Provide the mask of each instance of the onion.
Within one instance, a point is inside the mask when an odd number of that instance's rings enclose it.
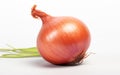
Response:
[[[84,58],[86,54],[86,52],[90,44],[90,33],[88,29],[84,23],[77,19],[73,17],[66,16],[56,17],[51,16],[47,14],[46,13],[36,9],[36,5],[35,4],[32,8],[31,15],[35,18],[39,19],[39,17],[42,21],[42,25],[41,29],[37,38],[37,47],[39,52],[44,59],[53,64],[59,65],[70,64],[79,64]]]

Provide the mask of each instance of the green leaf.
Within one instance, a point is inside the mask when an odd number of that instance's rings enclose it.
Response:
[[[30,53],[32,54],[28,53],[21,53],[19,54],[4,54],[1,56],[0,57],[3,58],[19,58],[32,57],[37,57],[41,56],[37,53]]]
[[[29,48],[12,48],[14,49],[1,48],[0,51],[9,52],[9,51],[14,52],[16,53],[14,54],[12,53],[8,54],[4,54],[0,56],[2,58],[19,58],[32,57],[36,57],[40,56],[40,55],[36,47],[31,47]]]
[[[29,48],[25,48],[15,49],[16,53],[17,51],[17,50],[24,53],[38,53],[38,51],[36,47],[33,47]]]
[[[11,50],[11,49],[4,48],[0,48],[0,52],[12,51]]]

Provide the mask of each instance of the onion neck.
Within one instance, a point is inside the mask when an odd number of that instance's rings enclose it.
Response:
[[[36,6],[35,4],[32,8],[31,14],[33,17],[38,19],[39,17],[41,19],[43,23],[45,23],[52,17],[50,15],[46,14],[46,13],[39,10],[36,10]]]

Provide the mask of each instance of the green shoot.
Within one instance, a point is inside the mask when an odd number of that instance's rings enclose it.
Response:
[[[24,48],[15,48],[9,45],[6,45],[11,48],[0,48],[0,52],[15,52],[13,53],[2,54],[0,57],[1,58],[19,58],[32,57],[39,57],[40,55],[36,47]]]

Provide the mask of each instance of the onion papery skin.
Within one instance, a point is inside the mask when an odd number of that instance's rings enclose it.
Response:
[[[36,18],[40,18],[42,20],[42,24],[43,24],[38,35],[37,40],[37,46],[38,50],[43,58],[49,62],[53,64],[59,65],[70,64],[77,64],[81,62],[84,58],[86,54],[86,52],[90,44],[91,36],[90,38],[90,33],[88,29],[84,23],[78,19],[73,17],[66,16],[54,17],[47,14],[39,10],[36,10],[35,7],[36,7],[35,5],[32,9],[32,16]],[[42,15],[43,14],[45,15]]]

